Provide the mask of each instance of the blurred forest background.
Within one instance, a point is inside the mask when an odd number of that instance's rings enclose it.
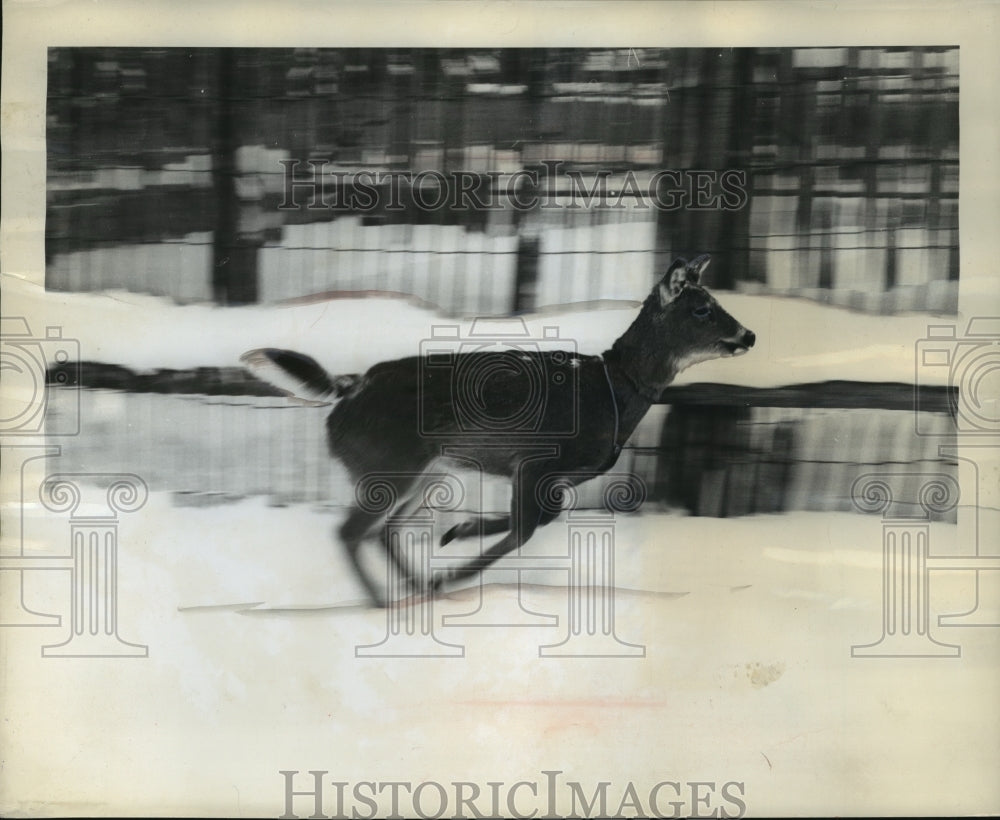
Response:
[[[455,315],[495,315],[593,300],[641,298],[672,255],[711,252],[714,288],[793,294],[877,313],[956,310],[958,274],[958,48],[856,48],[638,49],[240,49],[56,48],[49,52],[48,138],[47,288],[74,292],[120,288],[166,296],[178,302],[263,303],[317,294],[378,290],[412,294]],[[609,190],[629,173],[643,186],[659,170],[744,171],[749,201],[739,210],[657,210],[632,197],[625,208],[493,210],[403,208],[366,210],[277,207],[283,202],[309,202],[309,184],[323,176],[325,197],[335,196],[336,172],[461,172],[478,175],[481,194],[521,171],[558,161],[583,175],[609,174]]]

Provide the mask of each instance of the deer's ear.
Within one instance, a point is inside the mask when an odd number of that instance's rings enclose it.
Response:
[[[686,259],[678,258],[673,262],[657,288],[661,305],[664,306],[678,296],[686,285],[690,282],[698,283],[698,272],[693,272]]]
[[[711,259],[710,254],[701,254],[689,263],[687,267],[688,273],[688,280],[696,284],[700,281],[700,277],[710,263]]]

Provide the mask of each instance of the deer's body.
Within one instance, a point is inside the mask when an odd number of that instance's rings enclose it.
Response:
[[[276,368],[319,395],[340,398],[326,421],[331,454],[342,462],[355,484],[373,473],[388,476],[403,507],[418,486],[421,473],[444,454],[459,454],[464,466],[511,479],[513,491],[510,515],[470,519],[452,528],[441,540],[505,532],[504,536],[478,557],[450,573],[450,580],[471,576],[526,542],[536,528],[556,518],[559,507],[544,503],[539,490],[541,482],[575,484],[611,469],[624,444],[664,387],[685,367],[698,361],[745,352],[756,341],[753,333],[740,326],[697,282],[709,258],[703,255],[691,263],[678,259],[648,297],[635,321],[603,356],[532,350],[458,354],[452,369],[438,375],[416,356],[377,364],[363,375],[332,377],[307,356],[271,349],[253,350],[242,359],[256,371]],[[386,516],[359,504],[350,511],[339,533],[359,577],[375,604],[385,604],[382,592],[359,563],[359,545],[383,524]],[[537,398],[537,413],[517,429],[470,425],[458,405],[469,398],[455,382],[455,373],[487,371],[490,376],[473,393],[488,419],[509,419],[527,401]],[[553,372],[554,358],[570,376],[540,384],[526,374]],[[396,560],[397,569],[409,578],[409,569]]]
[[[423,370],[418,356],[377,364],[361,378],[356,392],[340,400],[327,419],[328,440],[332,455],[341,460],[355,479],[381,468],[420,469],[442,455],[442,447],[476,450],[476,461],[483,471],[492,475],[512,477],[529,449],[543,444],[559,444],[558,464],[569,469],[607,469],[613,463],[615,444],[622,444],[650,404],[619,382],[620,395],[613,396],[601,357],[565,353],[575,364],[576,382],[547,386],[537,428],[508,432],[463,429],[456,421],[455,395],[450,379]],[[510,369],[491,376],[487,398],[491,399],[497,416],[505,413],[501,406],[505,401],[515,412],[530,388],[523,371]],[[616,408],[634,405],[637,397],[643,406],[628,414],[634,421],[627,430],[619,420],[617,437],[615,427]],[[454,365],[463,369],[462,357],[489,356],[546,356],[552,354],[532,353],[460,354]],[[575,428],[572,434],[546,435],[546,429]],[[587,396],[585,406],[579,406],[578,397]],[[536,366],[537,372],[546,372],[545,363]],[[569,425],[556,421],[576,417]]]

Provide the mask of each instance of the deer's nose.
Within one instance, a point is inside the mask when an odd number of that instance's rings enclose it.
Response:
[[[745,330],[743,337],[743,341],[747,348],[750,348],[754,346],[756,338],[754,331]]]

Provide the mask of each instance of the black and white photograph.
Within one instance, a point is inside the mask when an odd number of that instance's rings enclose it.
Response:
[[[732,2],[147,3],[68,0],[60,4],[4,3],[0,539],[0,810],[5,816],[542,817],[942,816],[998,813],[1000,625],[1000,57],[993,41],[1000,4]]]

